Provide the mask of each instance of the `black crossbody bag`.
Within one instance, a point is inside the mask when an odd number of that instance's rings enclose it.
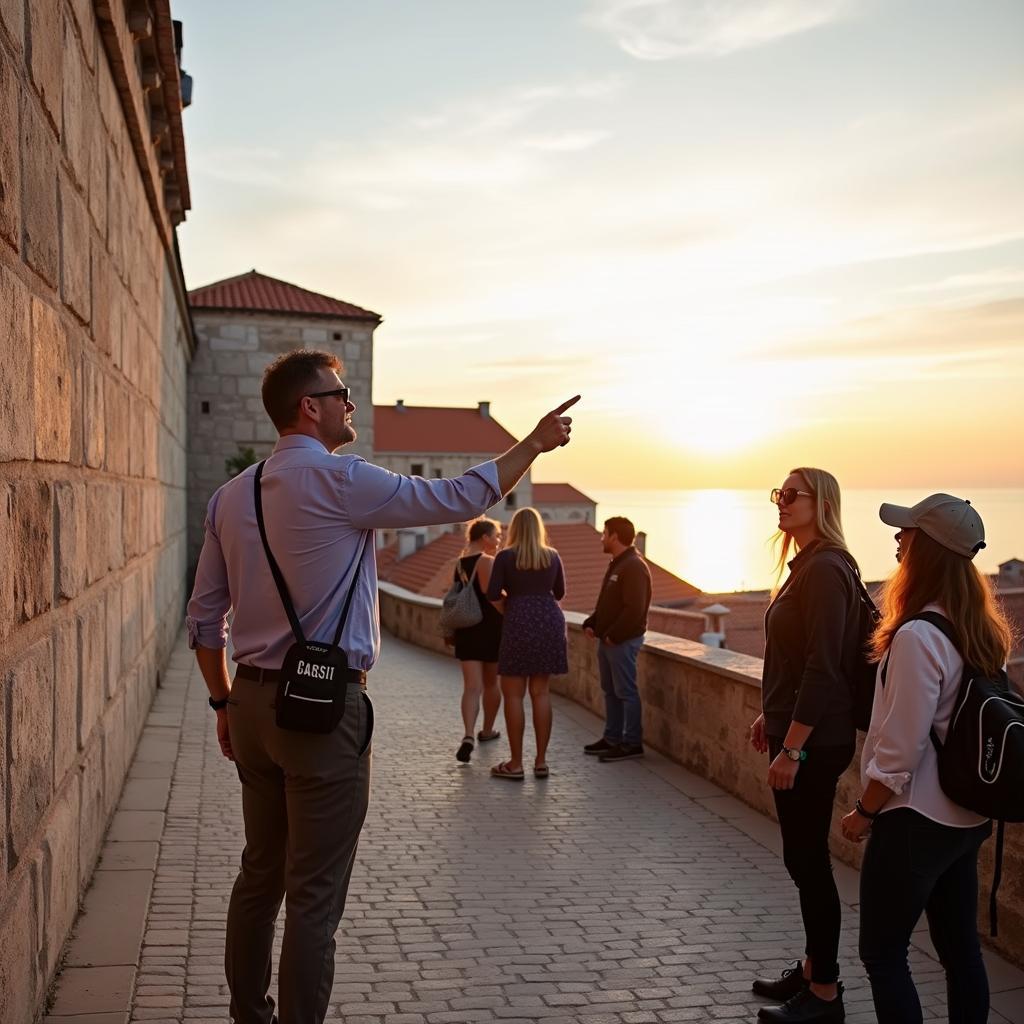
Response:
[[[310,733],[325,734],[333,732],[344,716],[347,686],[351,683],[362,683],[365,673],[349,668],[346,653],[338,646],[357,586],[366,540],[365,532],[359,545],[355,573],[332,642],[310,641],[305,638],[282,574],[269,546],[264,523],[261,495],[261,477],[266,460],[258,465],[254,480],[255,511],[261,539],[272,574],[296,641],[287,651],[280,672],[276,697],[276,725],[283,729]]]

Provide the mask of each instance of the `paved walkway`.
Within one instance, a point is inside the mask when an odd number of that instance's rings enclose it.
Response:
[[[580,746],[600,732],[596,718],[568,702],[557,700],[550,780],[492,781],[487,768],[503,757],[503,741],[484,747],[467,767],[453,760],[459,734],[457,668],[452,662],[388,638],[370,687],[377,713],[372,799],[338,943],[336,982],[329,1016],[353,1024],[458,1024],[495,1020],[509,1024],[657,1024],[681,1021],[754,1021],[758,1004],[748,992],[752,975],[776,971],[799,944],[779,938],[800,933],[791,884],[778,857],[776,827],[721,791],[655,754],[642,761],[605,766],[581,755]],[[238,785],[233,768],[219,754],[201,679],[182,640],[164,677],[56,992],[49,1023],[227,1022],[227,995],[222,972],[223,923],[241,845]],[[874,1022],[868,991],[855,957],[855,912],[848,911],[841,955],[846,972],[848,1022]],[[993,958],[994,1022],[1024,1022],[1024,973]],[[942,972],[922,948],[912,960],[929,1019],[945,1020]],[[856,899],[856,873],[840,866],[837,873],[846,903]]]

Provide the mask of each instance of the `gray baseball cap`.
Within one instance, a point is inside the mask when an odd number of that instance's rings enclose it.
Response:
[[[910,508],[884,502],[879,509],[880,519],[888,525],[902,529],[917,527],[938,543],[961,556],[972,559],[978,551],[986,546],[984,539],[984,526],[980,516],[968,500],[941,493],[928,496]]]

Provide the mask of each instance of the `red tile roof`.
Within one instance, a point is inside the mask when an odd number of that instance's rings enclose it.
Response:
[[[374,406],[374,448],[375,452],[444,453],[475,454],[493,456],[503,453],[518,441],[492,417],[482,415],[478,408],[465,408],[393,406]]]
[[[252,270],[247,273],[213,283],[188,292],[190,304],[194,309],[250,311],[350,319],[378,323],[382,321],[380,315],[350,303],[317,293]]]
[[[566,609],[589,613],[594,608],[609,558],[601,549],[600,533],[588,524],[548,524],[547,529],[550,542],[559,552],[566,574],[567,590],[563,605]],[[446,534],[401,560],[395,558],[395,544],[377,552],[379,578],[420,594],[436,597],[442,596],[450,584],[455,561],[464,544],[461,531],[457,534]],[[702,592],[648,559],[653,585],[653,603],[665,606],[677,606],[693,602]]]
[[[597,503],[569,483],[546,483],[534,482],[532,486],[533,504],[563,504],[582,503],[595,504]]]

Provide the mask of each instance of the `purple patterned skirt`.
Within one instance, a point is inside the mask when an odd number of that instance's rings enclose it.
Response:
[[[513,596],[507,598],[499,657],[498,670],[501,675],[514,676],[555,675],[568,673],[566,627],[563,612],[551,594]]]

